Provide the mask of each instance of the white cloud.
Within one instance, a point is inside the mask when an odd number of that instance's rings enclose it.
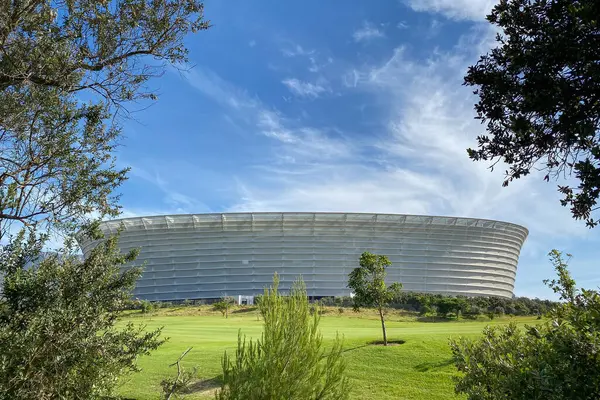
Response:
[[[276,110],[266,106],[257,98],[251,96],[223,79],[215,73],[209,70],[201,68],[196,68],[186,73],[186,78],[189,84],[197,89],[203,94],[223,106],[230,122],[246,131],[274,139],[275,164],[279,167],[284,162],[293,162],[297,158],[301,161],[298,165],[319,160],[343,159],[350,151],[350,146],[347,140],[337,132],[306,126],[281,114]],[[310,84],[291,79],[291,90],[297,89],[300,95],[311,96],[330,90],[325,88],[321,89],[321,84]]]
[[[365,21],[362,27],[353,33],[353,37],[355,42],[360,42],[369,41],[373,39],[386,37],[385,36],[384,32],[374,26],[370,23]]]
[[[361,72],[354,68],[342,75],[342,81],[344,85],[344,86],[348,87],[353,88],[357,87],[358,84],[361,79]]]
[[[315,50],[312,50],[306,49],[301,46],[297,44],[294,45],[290,47],[287,47],[281,50],[282,54],[287,57],[308,56],[315,54]]]
[[[159,211],[147,215],[184,213],[203,212],[208,212],[212,210],[207,205],[195,198],[187,195],[176,189],[172,183],[162,177],[158,171],[162,170],[173,171],[191,171],[193,166],[185,164],[173,164],[166,166],[163,165],[167,160],[154,160],[150,163],[153,164],[153,171],[143,168],[139,165],[131,165],[130,177],[141,179],[151,184],[163,193],[163,204]],[[123,213],[120,218],[132,216],[137,216],[135,210],[130,208]]]
[[[241,90],[234,85],[226,81],[209,69],[197,67],[193,68],[185,67],[181,73],[182,77],[192,86],[205,95],[211,98],[221,105],[240,110],[253,107],[257,104],[257,100],[249,96],[245,91]]]
[[[451,19],[462,20],[468,20],[483,21],[485,17],[496,3],[496,0],[405,0],[405,3],[414,10],[433,13],[439,13]]]
[[[310,65],[308,69],[309,71],[313,73],[317,73],[321,71],[324,68],[333,63],[333,59],[332,57],[328,57],[324,62],[320,63],[317,61],[315,57],[311,56],[310,58],[309,56]]]
[[[328,89],[322,85],[318,83],[303,82],[295,78],[289,78],[282,81],[283,84],[293,93],[301,97],[316,98],[322,94],[328,91]]]
[[[399,29],[405,29],[409,28],[409,26],[405,21],[401,21],[397,23],[396,26]]]
[[[428,38],[432,38],[436,36],[440,33],[443,23],[438,20],[434,18],[435,19],[432,19],[430,24],[428,34],[427,33]]]

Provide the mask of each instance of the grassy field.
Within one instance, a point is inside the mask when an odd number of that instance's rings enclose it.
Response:
[[[448,338],[463,336],[474,337],[480,334],[485,325],[505,324],[512,320],[521,323],[536,323],[534,318],[505,318],[487,321],[417,322],[415,318],[400,314],[388,315],[388,338],[405,340],[403,345],[389,347],[366,345],[370,341],[380,339],[381,334],[380,323],[376,316],[367,312],[356,314],[349,310],[340,315],[334,310],[321,318],[321,330],[326,340],[331,340],[338,332],[344,336],[345,357],[348,363],[347,373],[352,383],[352,399],[455,399],[459,397],[454,394],[452,376],[456,374],[450,358]],[[175,367],[169,367],[187,347],[194,347],[183,362],[186,367],[198,366],[199,380],[193,393],[186,395],[185,399],[207,399],[214,398],[215,379],[221,374],[221,359],[224,350],[234,351],[239,330],[249,337],[260,337],[261,323],[254,312],[234,312],[226,319],[219,314],[210,313],[192,308],[161,309],[152,315],[133,313],[127,319],[146,324],[150,328],[164,326],[164,335],[170,338],[168,342],[150,356],[139,360],[143,371],[127,378],[120,391],[123,396],[133,399],[160,399],[160,380],[176,374]]]

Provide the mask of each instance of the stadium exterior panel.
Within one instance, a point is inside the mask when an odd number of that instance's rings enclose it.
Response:
[[[210,299],[225,296],[255,296],[271,283],[275,272],[279,273],[281,289],[288,289],[294,280],[301,276],[305,282],[309,296],[346,296],[351,294],[346,286],[348,275],[358,264],[359,255],[365,251],[387,255],[393,264],[388,270],[388,282],[402,282],[404,290],[455,295],[512,297],[519,254],[528,233],[525,227],[505,222],[466,218],[388,214],[342,213],[230,213],[156,216],[130,218],[102,222],[101,228],[105,234],[113,234],[122,228],[119,244],[122,251],[141,248],[136,264],[144,264],[145,268],[133,295],[141,299],[168,301],[191,299]],[[79,241],[85,256],[99,243],[84,238]]]

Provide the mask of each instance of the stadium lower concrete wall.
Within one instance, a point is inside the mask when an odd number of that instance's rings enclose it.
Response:
[[[269,285],[275,272],[280,275],[282,289],[288,289],[294,279],[301,276],[305,282],[309,296],[343,296],[351,294],[346,286],[348,274],[357,266],[360,254],[365,251],[387,255],[393,264],[388,271],[388,280],[403,283],[404,290],[455,295],[512,297],[520,250],[528,233],[525,227],[505,222],[465,218],[385,214],[339,213],[224,213],[141,217],[103,222],[101,228],[106,235],[114,234],[121,226],[120,247],[124,251],[140,247],[140,254],[136,264],[145,264],[145,271],[138,281],[134,295],[142,299],[166,301],[260,294],[265,286]],[[84,239],[79,242],[86,256],[97,243]]]

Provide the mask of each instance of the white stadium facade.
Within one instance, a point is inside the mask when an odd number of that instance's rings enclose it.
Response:
[[[511,223],[481,219],[393,214],[264,212],[174,215],[127,218],[103,222],[100,227],[107,236],[122,229],[119,243],[122,251],[139,248],[140,254],[135,264],[143,264],[145,268],[133,295],[140,299],[168,301],[191,299],[212,299],[224,296],[255,296],[271,283],[275,271],[280,275],[280,287],[285,291],[297,277],[303,277],[309,296],[318,297],[351,295],[346,285],[348,274],[357,266],[360,254],[365,251],[387,255],[393,264],[388,270],[388,281],[403,283],[403,290],[454,295],[512,297],[520,250],[528,234],[527,228]],[[80,243],[85,256],[98,243],[81,238]]]

